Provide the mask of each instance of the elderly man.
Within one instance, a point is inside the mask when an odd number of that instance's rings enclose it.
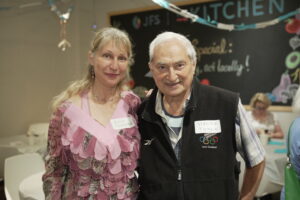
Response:
[[[165,32],[158,35],[151,43],[149,49],[150,59],[149,66],[154,78],[157,87],[141,106],[138,112],[141,137],[141,154],[139,172],[139,179],[141,186],[138,199],[143,200],[218,200],[253,199],[261,178],[264,168],[264,150],[257,137],[255,131],[248,123],[244,109],[237,94],[216,87],[201,85],[194,76],[196,65],[196,52],[190,41],[183,35],[171,32]],[[235,158],[238,151],[245,160],[247,167],[241,192],[239,195],[238,188],[239,164]]]

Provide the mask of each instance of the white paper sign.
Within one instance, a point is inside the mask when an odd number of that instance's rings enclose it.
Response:
[[[120,118],[112,119],[111,122],[113,129],[117,130],[126,128],[130,128],[134,126],[134,123],[131,117],[126,117],[124,118]]]
[[[197,134],[206,133],[221,133],[221,129],[220,120],[199,120],[194,122],[195,129],[195,133]]]

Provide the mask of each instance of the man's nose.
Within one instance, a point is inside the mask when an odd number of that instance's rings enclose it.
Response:
[[[176,81],[178,78],[175,70],[171,67],[169,69],[168,77],[169,81]]]

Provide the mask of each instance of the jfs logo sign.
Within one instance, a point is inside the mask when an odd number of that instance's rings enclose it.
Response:
[[[139,29],[143,27],[145,28],[150,27],[156,26],[161,24],[161,22],[160,15],[156,14],[152,15],[147,15],[143,17],[135,16],[132,18],[132,26],[136,29],[138,30]]]

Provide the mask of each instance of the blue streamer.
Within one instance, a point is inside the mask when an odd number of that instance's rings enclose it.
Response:
[[[275,25],[272,23],[268,24],[268,22],[270,22],[276,19],[277,19],[277,23],[281,22],[282,21],[298,14],[300,14],[300,8],[299,8],[294,11],[292,11],[286,14],[272,20],[266,21],[260,23],[265,23],[266,25],[262,27],[265,27],[273,25]],[[221,24],[229,27],[233,26],[235,28],[232,30],[240,31],[250,29],[255,29],[262,28],[256,23],[254,24],[248,24],[246,25],[242,24],[238,25],[234,24]],[[219,22],[212,20],[208,17],[208,19],[200,18],[198,15],[196,20],[192,19],[194,21],[198,23],[206,25],[212,27],[225,30],[226,28],[219,28],[218,26]],[[164,0],[153,0],[154,2],[167,9],[172,11],[172,6],[169,5],[171,4]],[[186,18],[192,18],[188,16],[187,16]],[[227,30],[230,30],[231,32],[231,29],[227,28]],[[219,27],[223,27],[225,26],[221,26]],[[177,13],[174,11],[173,11],[173,12]]]
[[[169,8],[169,3],[167,1],[161,0],[154,0],[154,2],[167,9]]]
[[[295,11],[293,11],[277,18],[281,21],[282,21],[296,15],[299,13],[300,13],[299,10],[299,9]]]

